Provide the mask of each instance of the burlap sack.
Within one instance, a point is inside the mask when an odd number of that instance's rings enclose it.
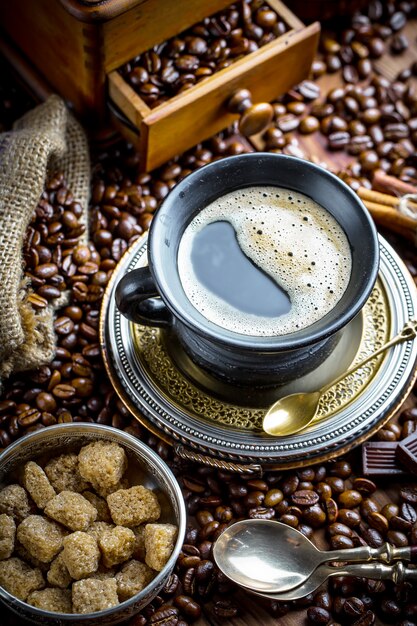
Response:
[[[55,337],[53,327],[54,310],[61,301],[37,313],[27,301],[31,286],[23,278],[22,244],[29,222],[44,189],[47,178],[58,172],[63,172],[69,188],[76,199],[84,208],[84,221],[86,225],[90,183],[90,166],[87,140],[81,127],[69,112],[64,103],[58,96],[51,96],[47,101],[28,113],[15,124],[13,130],[0,135],[0,388],[2,379],[14,372],[32,369],[51,360],[55,349]]]

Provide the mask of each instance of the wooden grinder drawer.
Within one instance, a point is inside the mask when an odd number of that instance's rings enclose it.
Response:
[[[270,6],[289,27],[288,31],[264,46],[242,58],[154,108],[150,108],[116,69],[108,74],[109,98],[135,128],[135,133],[126,125],[118,124],[122,131],[137,147],[141,156],[141,170],[149,171],[231,124],[238,116],[228,111],[227,104],[238,89],[243,88],[250,90],[254,102],[269,102],[307,77],[317,47],[320,27],[317,22],[306,27],[280,0],[266,0]]]

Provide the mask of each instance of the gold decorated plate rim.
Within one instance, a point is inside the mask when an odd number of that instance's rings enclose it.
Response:
[[[120,320],[120,315],[114,305],[114,288],[122,274],[144,262],[143,255],[146,251],[147,234],[132,245],[116,267],[103,299],[100,323],[100,341],[106,369],[120,398],[141,423],[170,443],[181,444],[198,451],[221,458],[228,458],[238,461],[261,461],[283,467],[298,467],[310,462],[330,458],[348,450],[367,438],[385,423],[400,406],[407,396],[416,377],[416,344],[407,343],[397,347],[373,367],[366,386],[353,398],[354,412],[349,404],[304,432],[285,439],[267,437],[258,431],[231,427],[188,414],[183,405],[174,406],[167,395],[149,375],[138,369],[138,360],[128,323]],[[384,332],[377,338],[378,344],[396,333],[405,321],[416,316],[416,292],[413,280],[399,256],[384,239],[380,237],[381,262],[378,282],[386,300],[385,310],[381,313]],[[120,331],[120,325],[125,325],[125,337]],[[359,349],[355,358],[362,356]]]

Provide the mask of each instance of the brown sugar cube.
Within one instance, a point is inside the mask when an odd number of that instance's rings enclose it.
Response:
[[[132,557],[135,541],[135,537],[133,532],[131,529],[121,526],[116,526],[116,527],[101,534],[98,540],[98,544],[102,554],[103,562],[106,567],[110,567],[123,562]]]
[[[85,532],[76,531],[64,539],[64,546],[62,555],[63,561],[66,566],[71,577],[76,580],[84,578],[97,571],[100,558],[100,552],[96,540]]]
[[[44,471],[37,463],[31,461],[25,464],[23,476],[23,484],[37,506],[42,510],[46,505],[56,494]]]
[[[133,552],[132,557],[137,560],[144,561],[146,552],[145,549],[145,524],[137,527],[132,528],[135,536],[135,543]]]
[[[110,608],[119,604],[117,593],[117,584],[115,578],[102,580],[90,578],[74,582],[72,588],[72,596],[73,612],[82,614],[91,613],[104,610]]]
[[[110,523],[112,521],[107,503],[105,499],[101,497],[90,491],[84,491],[82,494],[97,510],[98,515],[97,516],[96,521],[102,521]]]
[[[170,524],[147,524],[145,527],[145,544],[146,554],[145,561],[148,566],[157,571],[161,571],[167,562],[173,551],[177,534],[177,526]]]
[[[58,587],[63,589],[67,588],[71,584],[72,580],[67,567],[65,564],[63,557],[63,553],[62,550],[52,562],[51,561],[50,567],[47,573],[47,582],[54,587]]]
[[[134,527],[146,522],[152,522],[159,519],[161,511],[157,496],[150,490],[140,485],[127,489],[116,491],[108,496],[107,500],[112,518],[116,524],[130,527]]]
[[[78,455],[74,453],[67,454],[63,454],[50,460],[44,469],[48,478],[56,492],[67,491],[81,492],[89,488],[88,483],[81,478],[78,467]]]
[[[63,539],[66,533],[64,529],[54,522],[39,515],[31,515],[21,522],[17,529],[16,538],[28,551],[34,557],[45,563],[49,563],[57,554],[62,549]]]
[[[44,511],[48,516],[74,531],[85,531],[91,523],[95,521],[97,517],[97,509],[85,498],[81,494],[68,491],[62,491],[46,504]]]
[[[12,555],[14,548],[15,544],[16,526],[15,522],[12,516],[5,514],[0,514],[0,561],[8,558]]]
[[[78,457],[80,475],[91,484],[101,494],[103,490],[108,490],[116,486],[120,481],[127,467],[127,458],[124,449],[117,443],[105,441],[95,441],[83,447],[80,451]]]
[[[38,568],[44,573],[48,572],[49,567],[49,563],[42,562],[38,558],[34,557],[16,538],[14,552],[14,556],[18,557],[33,567]]]
[[[46,585],[41,571],[37,568],[33,569],[17,557],[12,557],[0,562],[0,585],[12,595],[24,601],[26,600],[29,594],[33,591],[41,589]]]
[[[30,514],[30,507],[27,493],[24,488],[17,484],[11,484],[0,490],[0,513],[4,513],[13,517],[18,521],[22,520]]]
[[[123,565],[121,569],[115,576],[117,583],[117,590],[120,601],[123,601],[130,598],[144,589],[152,579],[156,576],[156,572],[143,563],[133,559]]]
[[[97,543],[102,534],[106,531],[110,530],[115,527],[114,524],[110,524],[106,522],[96,521],[98,522],[93,522],[87,530],[86,532],[91,536],[96,539]]]
[[[72,613],[72,595],[71,590],[67,589],[51,588],[50,587],[39,591],[35,591],[30,594],[27,599],[27,603],[33,606],[46,611],[65,613]]]

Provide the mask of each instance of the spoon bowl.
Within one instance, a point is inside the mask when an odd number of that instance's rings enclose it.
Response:
[[[249,519],[239,521],[228,527],[215,542],[213,549],[213,555],[217,565],[224,574],[236,583],[253,591],[269,594],[285,592],[304,584],[314,573],[319,566],[326,562],[352,562],[380,560],[386,563],[400,559],[411,561],[417,557],[417,546],[400,548],[385,544],[378,548],[372,548],[365,546],[349,549],[329,551],[321,551],[303,534],[290,526],[274,520]]]
[[[415,338],[417,333],[417,321],[409,321],[404,326],[400,333],[395,336],[374,352],[353,366],[346,372],[319,390],[314,392],[297,393],[286,396],[276,401],[269,409],[265,415],[263,421],[263,429],[265,433],[276,437],[292,435],[304,429],[313,422],[316,417],[320,400],[323,394],[336,384],[360,368],[367,363],[395,345]]]

